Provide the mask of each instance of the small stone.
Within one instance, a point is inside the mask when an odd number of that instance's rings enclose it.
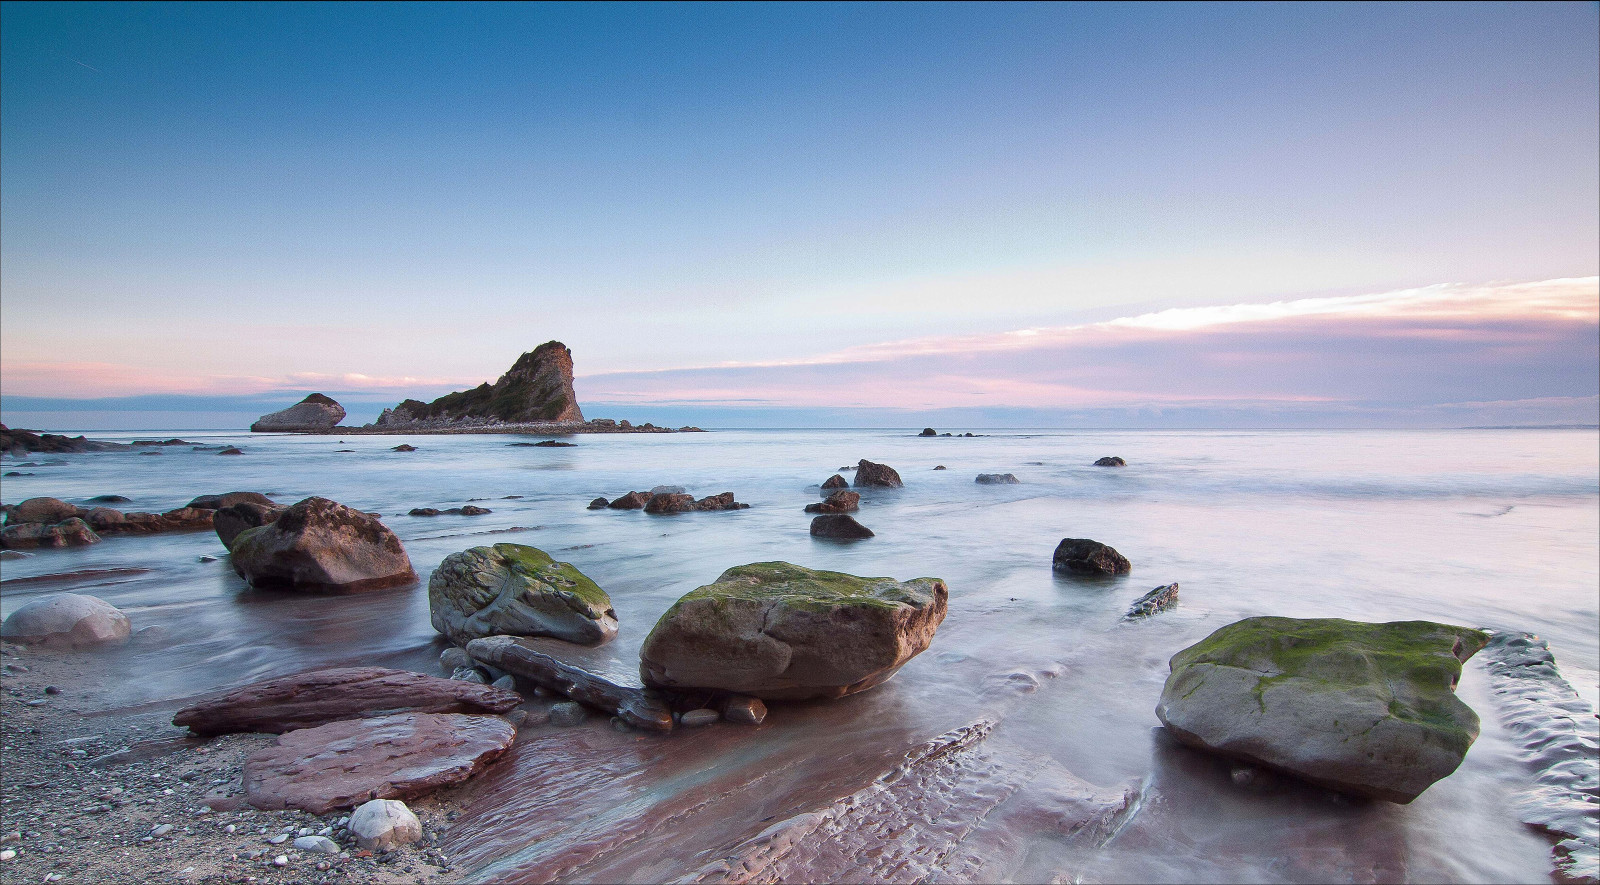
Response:
[[[313,835],[314,831],[311,827],[301,827],[296,833],[297,836],[302,837]]]
[[[150,831],[149,835],[155,838],[162,838],[167,836],[174,830],[174,825],[168,823],[161,824],[155,827]]]
[[[48,695],[57,695],[61,694],[61,689],[55,685],[45,686],[44,692]]]
[[[316,835],[321,836],[331,836],[335,829],[330,826],[317,831]]]
[[[517,708],[505,714],[505,718],[515,726],[521,726],[528,717],[528,710]]]
[[[495,679],[491,684],[492,687],[509,691],[516,691],[516,685],[515,678],[508,674]]]
[[[582,705],[574,702],[564,702],[553,705],[550,710],[550,718],[551,724],[560,727],[569,727],[581,724],[587,716],[587,711]]]
[[[725,699],[721,706],[721,712],[724,719],[731,722],[750,725],[760,725],[764,720],[767,714],[767,709],[763,701],[758,698],[748,696],[736,695]]]
[[[270,844],[275,845],[280,845],[289,839],[289,833],[279,833],[279,834],[269,837],[265,840]]]
[[[682,713],[681,724],[686,727],[692,727],[710,724],[717,721],[722,717],[716,710],[702,708]]]
[[[289,860],[286,855],[279,855],[274,857],[271,862],[273,866],[282,867],[287,866]]]
[[[17,855],[17,851],[10,849],[6,849],[4,850],[0,850],[0,862],[13,860]]]
[[[482,671],[474,667],[462,667],[454,671],[450,678],[456,681],[462,681],[480,684],[487,684],[489,680]]]
[[[338,854],[340,850],[337,844],[327,837],[318,835],[306,835],[294,840],[293,847],[300,850],[325,854]]]
[[[229,824],[224,827],[224,832],[229,835],[235,834],[237,831],[237,826],[233,824]]]
[[[21,841],[22,835],[20,831],[12,831],[0,836],[0,844],[15,843]]]
[[[474,662],[462,648],[453,646],[445,649],[440,655],[439,661],[442,672],[452,673],[460,669],[473,666]]]
[[[218,557],[207,555],[202,555],[198,557],[198,562],[203,563],[210,563],[219,561]]]
[[[319,871],[326,871],[331,869],[332,864],[328,861],[320,861],[316,867]]]
[[[1234,766],[1230,773],[1231,780],[1236,784],[1241,786],[1250,784],[1255,778],[1255,769],[1247,766]]]

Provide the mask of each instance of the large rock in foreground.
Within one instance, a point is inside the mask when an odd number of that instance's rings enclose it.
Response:
[[[614,638],[619,625],[608,594],[569,563],[554,561],[546,552],[527,545],[504,543],[486,547],[475,547],[446,557],[430,578],[428,590],[431,622],[435,629],[461,645],[473,639],[492,635],[548,636],[591,646]]]
[[[1478,716],[1453,693],[1463,663],[1486,644],[1488,635],[1468,628],[1418,621],[1373,624],[1336,619],[1257,617],[1230,624],[1174,656],[1156,713],[1173,735],[1186,744],[1273,768],[1338,791],[1406,804],[1456,769],[1479,732]]]
[[[662,616],[641,647],[641,673],[644,683],[664,688],[724,690],[771,700],[838,697],[871,688],[892,676],[906,661],[927,648],[946,613],[948,591],[942,579],[921,578],[906,582],[807,569],[781,561],[731,567],[714,583],[687,593]]]
[[[288,732],[271,745],[250,756],[244,764],[243,783],[249,804],[262,809],[299,808],[318,815],[361,804],[373,798],[406,799],[467,779],[509,749],[515,737],[515,726],[498,716],[423,713],[344,721]]]
[[[346,415],[345,409],[333,399],[319,393],[314,393],[290,408],[262,416],[250,428],[251,432],[319,432],[329,430],[338,424]]]
[[[215,511],[212,520],[212,525],[224,547],[231,550],[234,539],[242,532],[274,522],[288,508],[275,504],[265,505],[248,501],[244,501],[223,507]]]
[[[126,641],[130,634],[130,621],[122,611],[97,597],[70,593],[57,593],[29,602],[15,611],[0,624],[0,634],[6,641],[62,649],[79,649]]]
[[[310,497],[290,507],[269,524],[240,532],[232,541],[231,559],[234,570],[256,587],[327,592],[343,592],[379,589],[417,580],[400,539],[376,518],[323,497]]]
[[[202,700],[178,711],[172,723],[202,736],[240,732],[279,733],[355,718],[368,718],[404,713],[505,713],[522,701],[519,694],[479,684],[378,667],[351,667],[320,670],[261,681]]]

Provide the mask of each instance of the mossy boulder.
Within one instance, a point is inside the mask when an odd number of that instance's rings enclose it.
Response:
[[[764,562],[730,568],[713,583],[687,593],[662,616],[641,647],[641,676],[646,684],[669,689],[707,689],[728,691],[770,700],[838,697],[871,688],[890,678],[905,662],[927,648],[946,613],[948,592],[942,579],[920,578],[906,582],[809,569],[784,562]]]
[[[571,564],[555,561],[544,551],[525,545],[504,543],[486,547],[476,547],[447,556],[429,580],[429,603],[433,627],[459,644],[490,635],[548,636],[580,644],[595,645],[615,637],[619,625],[609,595]]]
[[[1488,634],[1468,628],[1421,621],[1374,624],[1337,619],[1257,617],[1230,624],[1174,656],[1156,714],[1182,743],[1283,771],[1302,779],[1344,793],[1407,803],[1457,768],[1479,732],[1479,717],[1453,693],[1464,662],[1487,643]]]

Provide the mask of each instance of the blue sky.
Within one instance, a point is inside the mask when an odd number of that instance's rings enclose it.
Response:
[[[791,379],[762,386],[759,366],[820,361],[849,348],[1085,324],[1166,309],[1577,278],[1600,275],[1600,20],[1595,5],[703,5],[5,5],[0,17],[0,392],[4,397],[247,396],[319,389],[382,400],[441,392],[498,376],[521,352],[554,337],[574,348],[579,374],[611,377],[741,364],[770,409],[812,407]],[[1595,367],[1565,352],[1547,374],[1531,373],[1510,400],[1566,396]],[[1386,402],[1366,374],[1354,372],[1331,392],[1351,403]],[[1012,389],[995,408],[1068,408]],[[610,398],[648,419],[648,397],[623,389]],[[1486,364],[1471,350],[1454,356],[1467,371]]]

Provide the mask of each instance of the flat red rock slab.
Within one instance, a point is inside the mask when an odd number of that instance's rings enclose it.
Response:
[[[177,712],[173,724],[190,728],[195,734],[212,735],[239,732],[281,733],[347,719],[379,717],[400,713],[505,713],[523,700],[517,693],[480,684],[379,667],[351,667],[320,670],[262,681],[201,700]]]
[[[408,799],[469,778],[506,751],[515,739],[515,726],[497,716],[421,713],[348,720],[285,733],[272,745],[252,755],[245,762],[243,780],[248,802],[257,808],[271,810],[295,807],[320,815],[338,809],[354,807],[374,798]]]

